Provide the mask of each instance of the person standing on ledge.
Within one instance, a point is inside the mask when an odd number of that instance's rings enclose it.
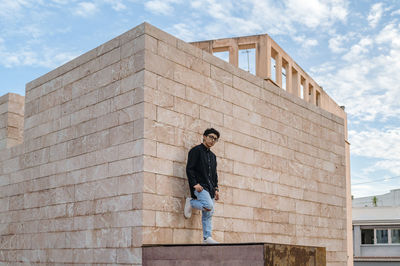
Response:
[[[186,169],[191,194],[191,198],[187,198],[185,203],[184,212],[185,218],[190,218],[192,213],[192,208],[198,209],[202,211],[203,244],[217,244],[219,243],[212,238],[212,218],[214,211],[214,199],[219,200],[218,178],[217,171],[217,163],[215,154],[210,150],[218,141],[220,134],[218,131],[213,128],[207,128],[203,134],[203,143],[200,144],[194,147],[189,151]]]

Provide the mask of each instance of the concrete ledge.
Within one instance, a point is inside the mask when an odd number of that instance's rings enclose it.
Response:
[[[290,245],[267,243],[241,243],[239,244],[226,244],[210,245],[198,244],[176,245],[144,245],[142,251],[143,265],[146,266],[192,265],[227,265],[234,266],[249,265],[300,266],[319,266],[326,265],[326,250],[322,247],[313,247]]]

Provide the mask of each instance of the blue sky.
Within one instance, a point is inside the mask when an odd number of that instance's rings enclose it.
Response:
[[[347,1],[343,0],[287,0],[283,1],[269,0],[238,0],[234,1],[218,0],[154,0],[150,1],[122,0],[0,0],[0,95],[12,92],[24,95],[25,84],[60,65],[145,21],[186,41],[192,41],[267,33],[307,72],[318,82],[339,105],[345,105],[348,115],[349,135],[351,153],[352,194],[356,197],[383,194],[400,187],[400,3],[395,0],[378,1],[360,0]]]

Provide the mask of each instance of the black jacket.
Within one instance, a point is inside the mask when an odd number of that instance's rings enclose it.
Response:
[[[217,163],[215,154],[203,144],[200,144],[192,148],[189,152],[186,169],[192,199],[197,197],[194,194],[195,189],[193,187],[194,185],[199,184],[206,190],[210,193],[211,198],[215,198],[215,190],[218,186]]]

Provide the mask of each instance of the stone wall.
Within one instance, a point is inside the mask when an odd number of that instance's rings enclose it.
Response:
[[[143,210],[146,214],[143,223],[143,244],[170,243],[199,243],[201,239],[201,222],[199,211],[189,220],[182,219],[183,195],[188,195],[188,187],[185,174],[185,162],[188,150],[201,141],[201,135],[205,128],[212,126],[221,131],[221,138],[214,149],[218,159],[218,169],[221,193],[221,200],[217,203],[214,219],[214,233],[216,240],[227,243],[246,242],[267,242],[326,247],[328,265],[345,265],[347,260],[346,241],[346,188],[344,120],[274,86],[267,82],[150,26],[147,32],[151,40],[145,58],[145,71],[149,80],[145,86],[145,100],[152,116],[144,119],[145,138],[153,148],[146,153],[144,160],[145,182],[152,185],[143,190]]]
[[[0,149],[8,148],[22,143],[23,139],[24,110],[24,97],[17,94],[9,93],[0,97]]]
[[[346,245],[346,198],[344,120],[194,47],[145,23],[26,85],[24,144],[0,151],[0,262],[23,263],[60,263],[141,264],[141,245],[146,244],[200,243],[201,239],[200,213],[196,211],[191,219],[185,220],[182,215],[184,199],[189,193],[185,172],[185,166],[188,149],[201,142],[201,133],[211,125],[221,131],[221,138],[214,150],[217,156],[221,194],[221,200],[217,203],[214,221],[214,237],[221,242],[265,242],[326,247],[328,265],[345,265],[347,260]]]
[[[0,151],[0,262],[30,265],[34,263],[85,263],[90,264],[141,263],[141,222],[143,213],[141,209],[143,180],[143,152],[146,148],[143,138],[143,122],[145,106],[143,102],[144,68],[144,51],[147,38],[141,25],[28,84],[26,88],[25,109],[25,139],[22,145]]]

